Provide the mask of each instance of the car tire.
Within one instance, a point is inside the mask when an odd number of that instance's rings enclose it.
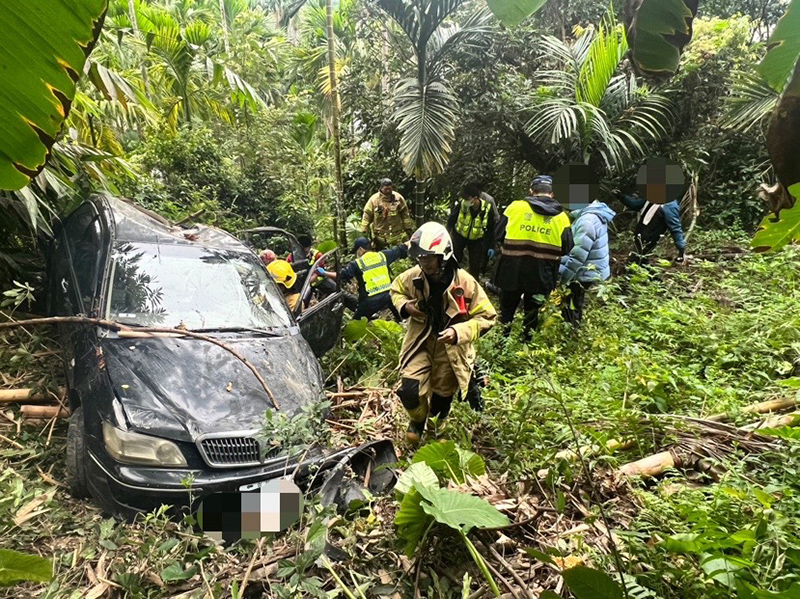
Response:
[[[86,498],[89,494],[87,483],[86,468],[85,429],[82,406],[79,406],[71,415],[68,427],[66,459],[67,477],[67,486],[72,496],[76,498]]]

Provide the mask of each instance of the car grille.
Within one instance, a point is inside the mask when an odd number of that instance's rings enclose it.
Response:
[[[260,443],[252,437],[225,437],[223,438],[205,438],[200,443],[201,451],[206,462],[213,467],[232,467],[252,465],[257,465],[261,464]]]

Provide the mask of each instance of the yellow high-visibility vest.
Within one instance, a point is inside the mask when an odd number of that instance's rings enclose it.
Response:
[[[367,252],[355,261],[362,273],[366,293],[368,297],[371,297],[389,290],[391,286],[391,280],[388,268],[386,257],[382,252]]]
[[[563,231],[570,226],[569,219],[565,211],[554,216],[547,216],[535,212],[526,200],[518,200],[510,204],[503,213],[508,219],[502,253],[508,256],[527,256],[547,260],[559,260],[561,255],[562,237]]]
[[[491,208],[488,202],[481,199],[478,214],[473,217],[471,210],[472,206],[471,202],[463,199],[455,229],[458,234],[468,240],[478,240],[484,237],[488,223],[488,215]]]

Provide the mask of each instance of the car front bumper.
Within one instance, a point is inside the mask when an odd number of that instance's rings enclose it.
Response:
[[[103,451],[97,452],[89,449],[87,458],[87,482],[90,493],[106,512],[131,519],[138,513],[153,511],[164,505],[171,506],[170,512],[174,514],[187,513],[197,501],[210,494],[221,492],[236,492],[243,486],[283,477],[292,477],[301,488],[313,486],[314,480],[327,470],[335,466],[352,448],[325,454],[321,452],[290,458],[272,459],[258,467],[218,469],[157,468],[117,463]]]

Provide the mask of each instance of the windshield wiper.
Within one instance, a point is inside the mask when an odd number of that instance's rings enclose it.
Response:
[[[247,327],[214,327],[210,328],[187,329],[191,332],[198,333],[213,333],[242,332],[248,332],[273,337],[281,337],[282,334],[271,330],[259,328]]]

